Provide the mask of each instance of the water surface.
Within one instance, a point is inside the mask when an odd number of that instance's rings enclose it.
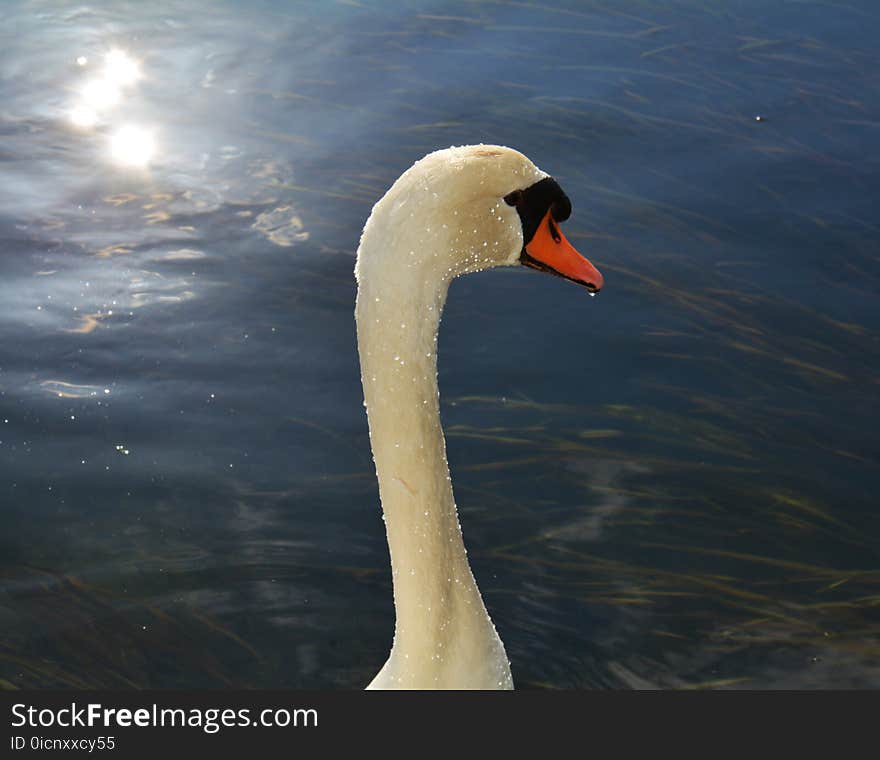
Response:
[[[595,300],[563,281],[513,269],[482,273],[453,283],[441,333],[440,383],[450,459],[469,557],[521,687],[827,688],[880,686],[880,537],[877,422],[880,76],[878,11],[873,3],[728,1],[301,3],[259,2],[71,3],[37,0],[6,3],[0,51],[0,684],[6,687],[362,687],[385,660],[393,632],[390,575],[361,395],[354,329],[354,250],[371,206],[410,163],[439,146],[480,142],[515,146],[560,181],[574,204],[565,234],[603,270],[607,287]]]

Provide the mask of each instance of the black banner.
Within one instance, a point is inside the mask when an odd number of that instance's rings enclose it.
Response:
[[[492,749],[521,748],[526,739],[534,746],[569,747],[583,754],[617,754],[635,751],[656,753],[698,747],[705,751],[739,748],[750,753],[775,747],[789,757],[797,744],[836,752],[856,741],[859,732],[866,732],[877,718],[878,692],[846,693],[816,692],[518,692],[496,693],[452,692],[346,692],[152,691],[146,692],[0,691],[3,730],[0,739],[0,757],[12,757],[34,753],[63,752],[118,758],[197,752],[254,753],[256,758],[283,752],[360,748],[366,755],[388,750],[422,755],[436,749],[477,751],[475,740],[488,741]]]

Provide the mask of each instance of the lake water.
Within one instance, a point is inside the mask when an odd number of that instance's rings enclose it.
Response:
[[[880,249],[880,10],[874,2],[654,1],[519,3],[50,2],[5,2],[0,52],[0,681],[2,687],[364,687],[388,655],[393,623],[390,572],[360,387],[354,324],[354,251],[371,206],[403,170],[433,148],[478,142],[510,144],[558,179],[574,203],[566,234],[606,275],[600,297],[524,268],[489,271],[453,283],[439,340],[442,412],[461,520],[474,571],[522,688],[880,688],[880,555],[878,394]]]

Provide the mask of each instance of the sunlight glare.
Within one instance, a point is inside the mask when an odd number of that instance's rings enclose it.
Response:
[[[131,84],[141,78],[141,73],[139,64],[125,52],[119,49],[114,49],[105,55],[105,78],[121,86],[126,86]]]
[[[92,109],[99,110],[108,108],[116,104],[120,99],[120,92],[118,87],[112,82],[105,79],[96,79],[85,85],[82,91],[82,95],[85,102]]]
[[[144,167],[149,163],[155,152],[155,141],[151,132],[136,126],[129,125],[121,128],[111,137],[111,154],[118,163],[129,166]]]

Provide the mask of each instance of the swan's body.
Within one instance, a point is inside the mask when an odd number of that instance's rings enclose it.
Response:
[[[390,656],[368,688],[513,688],[508,658],[484,605],[466,557],[447,462],[439,412],[436,353],[438,326],[450,281],[457,275],[496,266],[523,263],[553,271],[586,284],[592,291],[601,287],[601,276],[580,256],[587,269],[564,271],[574,260],[555,267],[526,251],[524,236],[539,233],[530,220],[544,203],[547,217],[565,198],[558,186],[519,152],[497,146],[470,146],[431,153],[405,172],[374,207],[361,238],[356,269],[358,292],[356,313],[363,388],[391,558],[396,616],[395,636]],[[557,230],[550,221],[550,233],[558,244]],[[563,208],[559,222],[568,215]]]

